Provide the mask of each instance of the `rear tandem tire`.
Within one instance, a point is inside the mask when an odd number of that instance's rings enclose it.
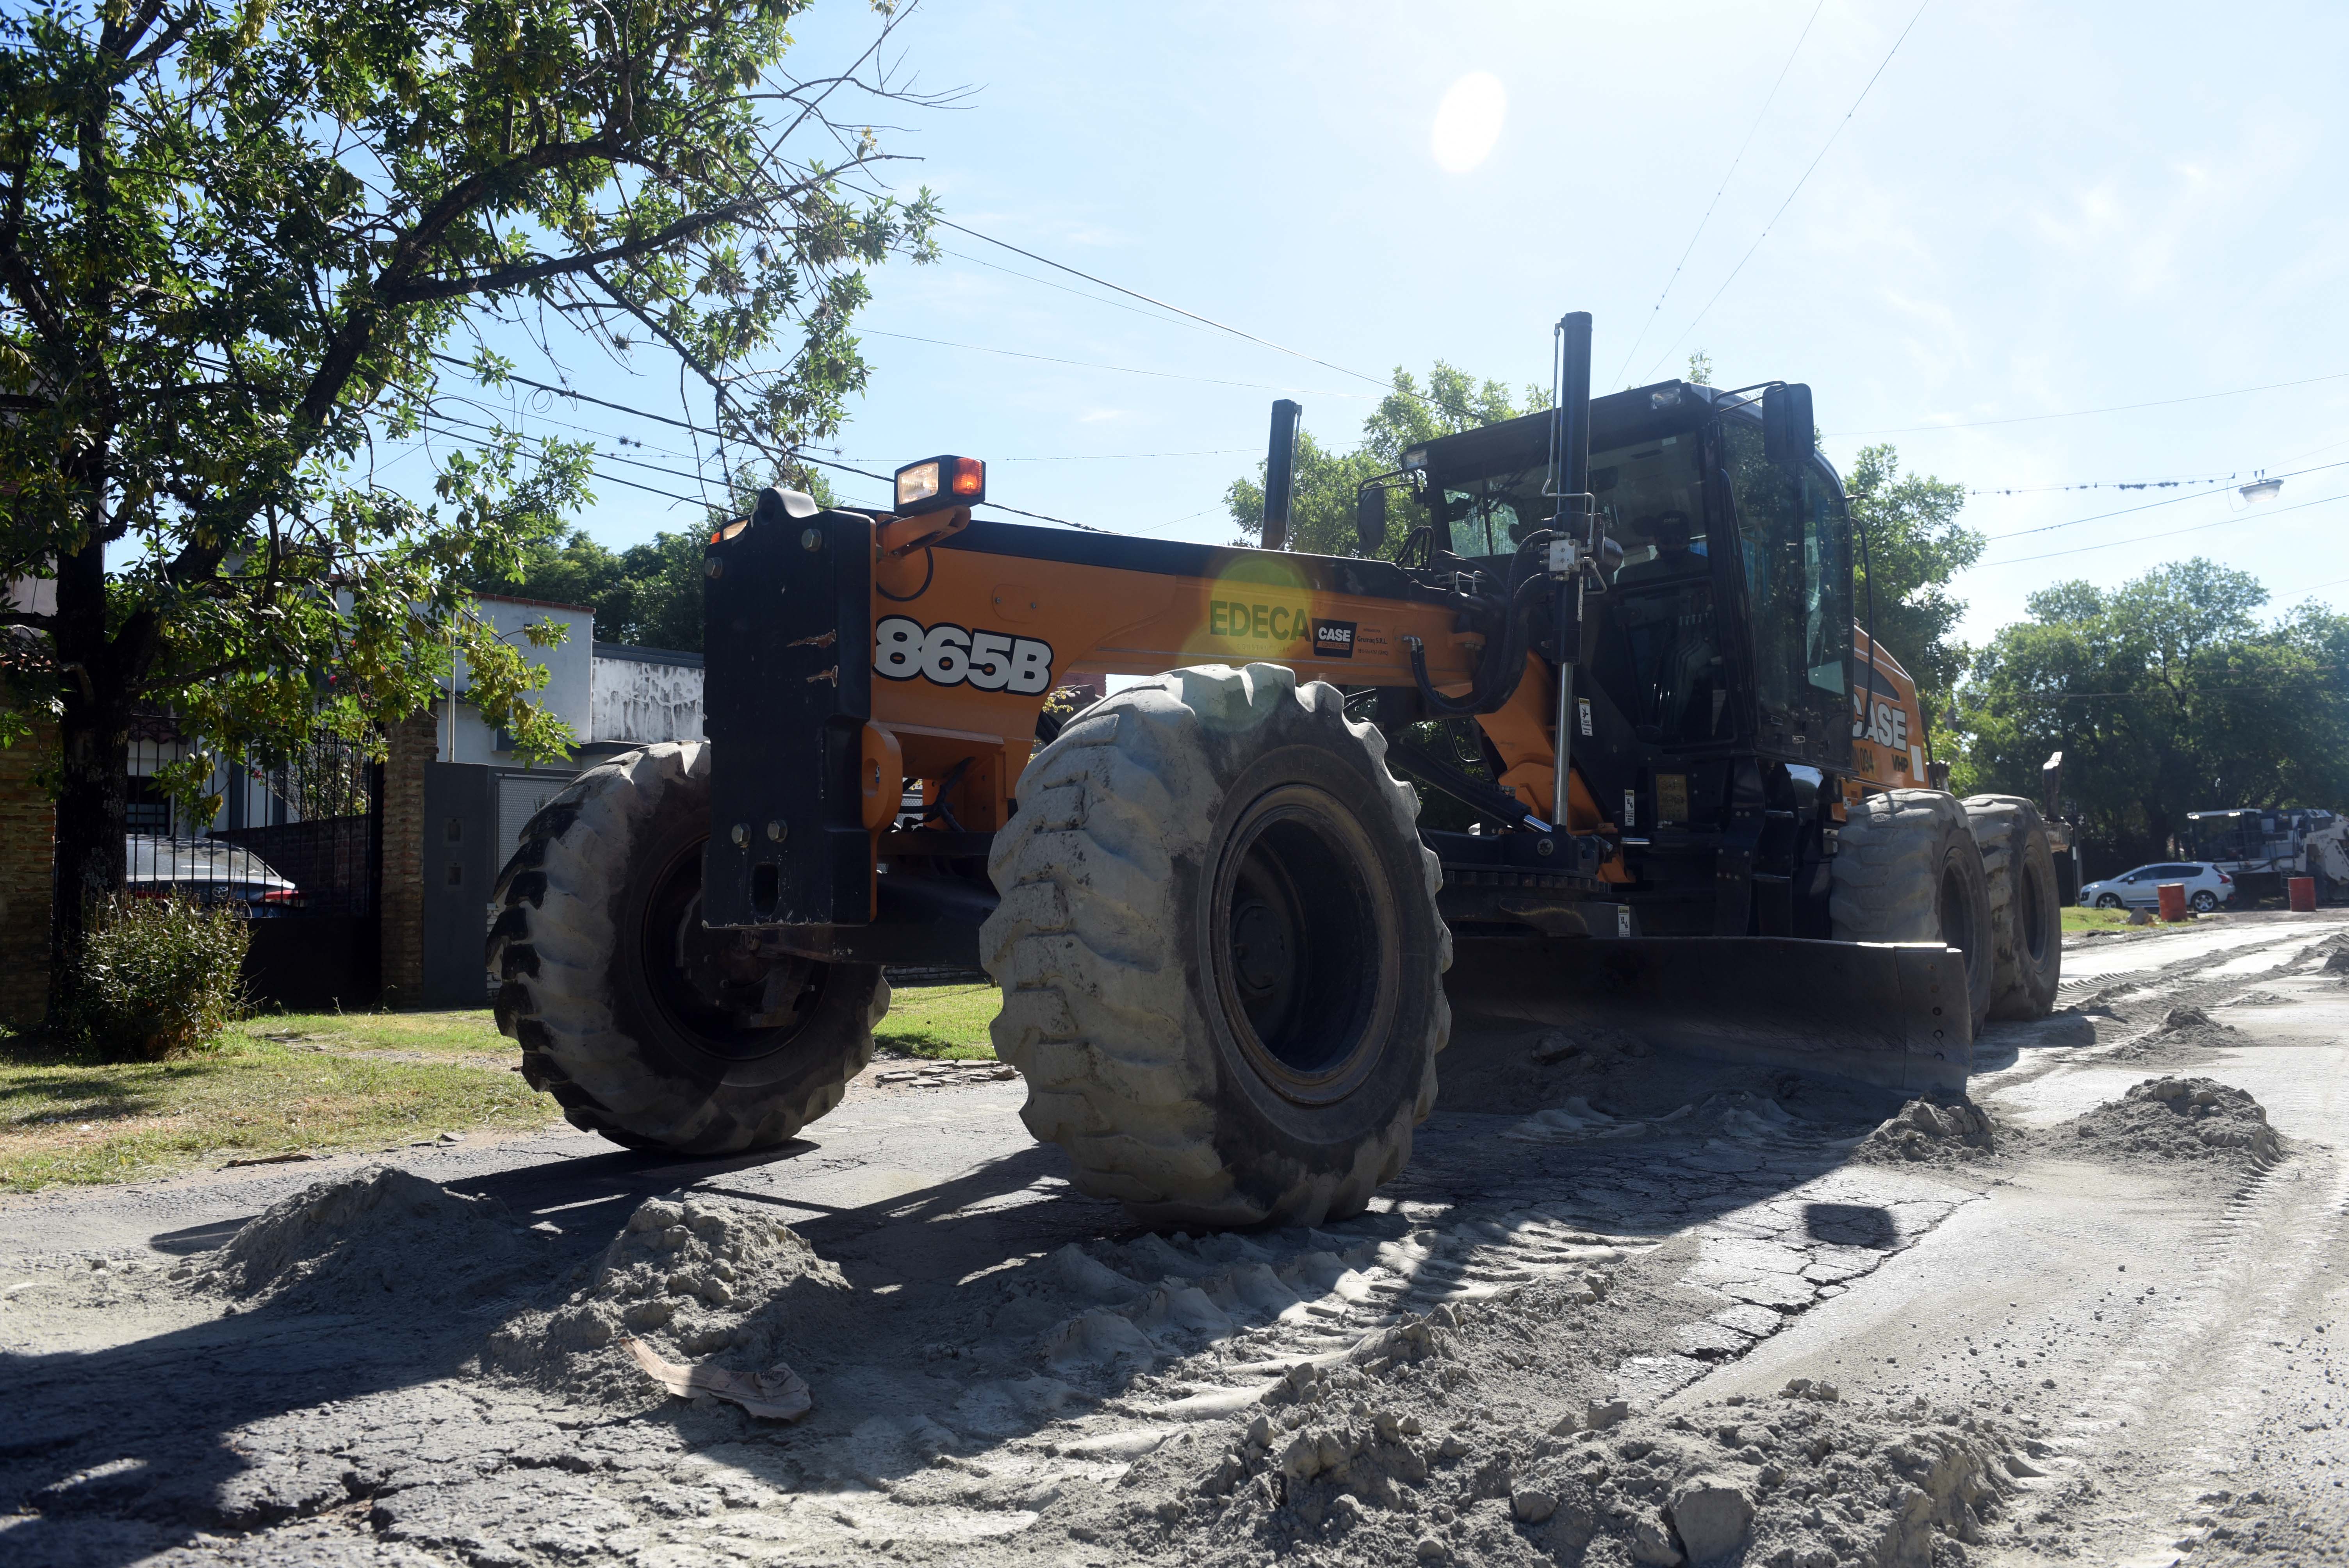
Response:
[[[886,1011],[890,993],[878,967],[773,959],[742,938],[706,930],[698,920],[702,845],[708,835],[710,753],[705,743],[665,743],[619,756],[583,774],[531,820],[495,890],[499,911],[487,944],[500,1030],[521,1044],[525,1078],[557,1099],[570,1123],[627,1147],[715,1156],[775,1147],[833,1108],[873,1055],[873,1028]]]
[[[1832,866],[1830,910],[1834,940],[1860,942],[1941,942],[1964,953],[1973,1033],[1979,1034],[1992,1004],[1995,966],[1989,891],[1982,857],[1958,799],[1945,792],[1920,788],[1872,792],[1850,810]]]
[[[2061,894],[2056,868],[2044,821],[2030,799],[2012,795],[1986,794],[1965,798],[1963,805],[1983,863],[1988,888],[1995,966],[1990,1017],[2033,1021],[2052,1014],[2061,976]]]
[[[1376,1187],[1400,1172],[1435,1095],[1434,1057],[1448,1040],[1450,935],[1435,909],[1440,866],[1416,837],[1416,796],[1387,771],[1380,732],[1347,719],[1341,693],[1277,665],[1180,669],[1100,701],[1035,757],[1019,782],[1019,812],[996,839],[989,867],[1002,901],[981,931],[981,958],[1005,993],[993,1043],[1027,1081],[1026,1126],[1067,1150],[1081,1191],[1121,1201],[1148,1223],[1311,1224],[1360,1212]]]

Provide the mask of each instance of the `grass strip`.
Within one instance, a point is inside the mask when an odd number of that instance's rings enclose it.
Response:
[[[999,1010],[1000,992],[992,984],[905,986],[894,990],[888,1013],[875,1031],[876,1046],[886,1051],[936,1060],[992,1060],[996,1058],[988,1027]]]
[[[425,1060],[387,1060],[258,1038],[241,1026],[211,1051],[161,1063],[101,1064],[56,1056],[15,1040],[0,1042],[0,1191],[28,1191],[57,1184],[97,1184],[165,1175],[224,1158],[401,1144],[449,1132],[532,1130],[556,1120],[555,1106],[503,1068]]]

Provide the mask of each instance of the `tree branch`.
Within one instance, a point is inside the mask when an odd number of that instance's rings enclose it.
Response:
[[[419,303],[472,294],[505,290],[548,279],[575,275],[615,261],[624,262],[682,240],[806,188],[800,184],[781,196],[762,194],[682,219],[652,234],[595,253],[500,269],[466,277],[437,279],[378,292],[392,304]]]

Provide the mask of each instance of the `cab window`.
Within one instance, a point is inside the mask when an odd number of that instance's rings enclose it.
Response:
[[[1739,545],[1755,642],[1757,692],[1765,709],[1816,709],[1847,701],[1847,674],[1852,644],[1848,529],[1842,500],[1821,469],[1810,464],[1794,469],[1766,461],[1759,423],[1732,418],[1723,423]]]

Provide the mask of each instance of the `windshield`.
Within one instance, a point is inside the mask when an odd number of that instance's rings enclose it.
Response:
[[[1707,551],[1698,437],[1685,433],[1593,453],[1589,482],[1608,535],[1625,548],[1624,571],[1646,568],[1651,578],[1702,568]],[[1543,495],[1548,470],[1546,460],[1526,469],[1473,480],[1445,480],[1441,493],[1454,552],[1467,557],[1507,556],[1529,535],[1547,526],[1556,510],[1556,500]]]
[[[1819,708],[1822,698],[1844,696],[1853,642],[1847,529],[1842,500],[1817,469],[1807,464],[1796,470],[1765,460],[1760,424],[1737,418],[1723,423],[1755,644],[1757,686],[1765,709]]]

